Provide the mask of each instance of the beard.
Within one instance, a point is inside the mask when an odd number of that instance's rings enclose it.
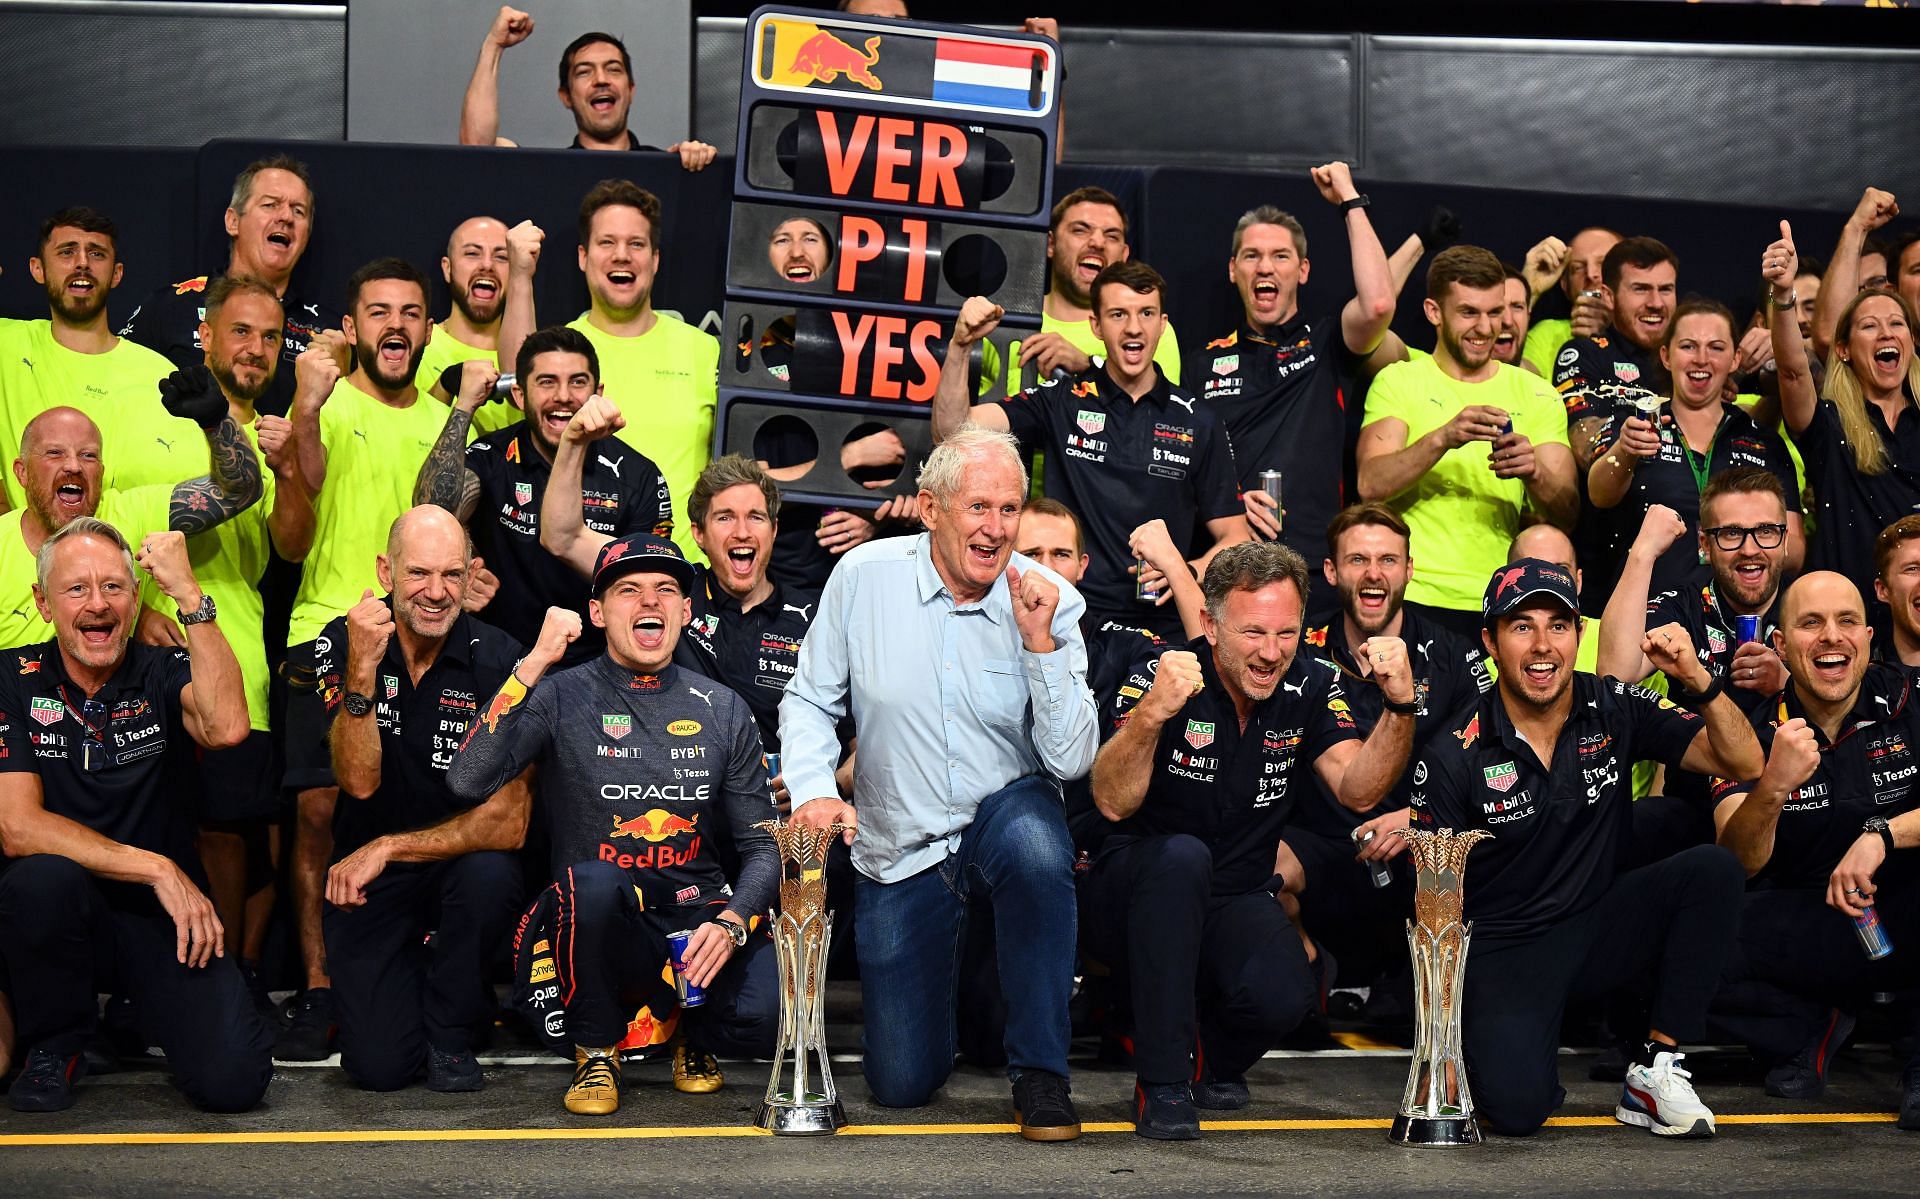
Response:
[[[1079,284],[1076,279],[1077,263],[1069,261],[1063,265],[1056,261],[1050,265],[1051,279],[1051,291],[1068,299],[1075,306],[1081,308],[1092,308],[1092,299],[1090,292]]]
[[[452,296],[453,303],[470,323],[477,327],[485,327],[501,317],[504,299],[504,285],[502,285],[493,298],[487,302],[491,310],[485,311],[475,307],[468,289],[453,289]]]
[[[264,395],[271,385],[274,375],[271,360],[260,371],[259,382],[251,386],[242,384],[235,373],[235,361],[209,354],[208,365],[211,372],[228,396],[249,404],[255,403]]]
[[[89,323],[104,311],[108,300],[108,289],[96,279],[93,292],[83,297],[76,297],[67,292],[65,283],[57,284],[49,281],[45,289],[50,308],[63,325],[83,325]]]
[[[354,354],[356,367],[381,386],[395,391],[412,385],[426,350],[425,343],[413,348],[402,377],[395,379],[383,374],[377,342],[370,346],[364,343],[355,343]]]

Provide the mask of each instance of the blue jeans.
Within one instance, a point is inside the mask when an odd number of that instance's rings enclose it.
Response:
[[[1077,941],[1077,914],[1072,873],[1073,854],[1058,784],[1043,776],[1027,776],[984,798],[958,849],[945,862],[904,880],[885,884],[857,875],[855,887],[856,949],[862,977],[864,1072],[876,1102],[891,1108],[925,1105],[951,1073],[956,1046],[956,994],[969,897],[982,891],[992,905],[997,937],[997,960],[1008,1011],[1005,1043],[1011,1079],[1032,1068],[1066,1077],[1070,1034],[1069,1005]]]

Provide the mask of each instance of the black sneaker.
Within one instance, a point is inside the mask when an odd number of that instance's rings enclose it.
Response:
[[[484,1089],[484,1077],[476,1056],[470,1051],[450,1052],[430,1045],[427,1080],[426,1085],[428,1090],[441,1093],[457,1093],[476,1092]]]
[[[1013,1096],[1017,1126],[1022,1137],[1031,1141],[1050,1142],[1077,1139],[1081,1134],[1080,1119],[1070,1097],[1070,1087],[1066,1079],[1046,1071],[1029,1069],[1013,1083]]]
[[[1589,1080],[1601,1082],[1623,1083],[1633,1056],[1628,1047],[1616,1042],[1601,1051],[1590,1065],[1588,1074]]]
[[[1199,1120],[1190,1087],[1187,1083],[1150,1085],[1136,1080],[1135,1122],[1137,1134],[1145,1138],[1161,1140],[1197,1140],[1200,1136]]]
[[[1909,1063],[1905,1069],[1902,1080],[1902,1099],[1897,1124],[1898,1128],[1909,1131],[1920,1131],[1920,1059]]]
[[[279,1035],[273,1053],[274,1060],[294,1062],[324,1061],[333,1054],[337,1028],[329,988],[319,987],[305,990],[293,1005],[290,1023]]]
[[[1244,1109],[1250,1102],[1250,1092],[1244,1078],[1220,1079],[1204,1076],[1191,1084],[1191,1098],[1194,1106],[1201,1109],[1230,1111]]]
[[[1854,1016],[1833,1008],[1812,1039],[1791,1058],[1769,1069],[1765,1081],[1765,1092],[1771,1096],[1794,1099],[1813,1099],[1823,1094],[1832,1060],[1853,1032],[1856,1022]]]
[[[85,1059],[79,1054],[62,1055],[43,1049],[30,1050],[23,1068],[10,1087],[8,1093],[9,1106],[17,1112],[56,1112],[69,1108],[73,1102],[73,1086],[85,1073]]]

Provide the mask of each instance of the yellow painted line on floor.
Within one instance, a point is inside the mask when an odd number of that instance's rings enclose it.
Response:
[[[1346,1048],[1354,1050],[1394,1050],[1408,1053],[1407,1047],[1389,1042],[1377,1040],[1362,1033],[1349,1031],[1336,1031],[1331,1033],[1332,1038]]]
[[[766,1137],[771,1134],[750,1126],[657,1126],[505,1129],[260,1131],[204,1133],[178,1132],[27,1134],[0,1134],[0,1148],[80,1146],[146,1146],[456,1142],[504,1142],[742,1138]],[[1201,1127],[1210,1132],[1384,1131],[1392,1125],[1388,1118],[1309,1118],[1262,1120],[1208,1120]],[[1892,1112],[1719,1114],[1719,1125],[1813,1125],[1890,1124],[1898,1118]],[[1016,1130],[1012,1123],[954,1123],[950,1124],[850,1125],[838,1135],[858,1137],[965,1135],[1012,1135]],[[1571,1116],[1550,1118],[1548,1125],[1555,1128],[1609,1128],[1630,1131],[1609,1116]],[[1082,1125],[1085,1133],[1112,1134],[1133,1132],[1131,1122],[1090,1122]]]

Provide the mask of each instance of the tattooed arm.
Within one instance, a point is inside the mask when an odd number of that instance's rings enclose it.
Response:
[[[169,529],[191,536],[219,525],[258,501],[264,493],[260,461],[240,425],[229,415],[206,431],[211,465],[210,474],[175,486],[169,504]]]
[[[433,504],[449,510],[465,525],[477,507],[481,485],[478,476],[465,466],[465,451],[473,414],[471,410],[456,406],[451,409],[442,432],[423,463],[412,494],[414,505]]]

